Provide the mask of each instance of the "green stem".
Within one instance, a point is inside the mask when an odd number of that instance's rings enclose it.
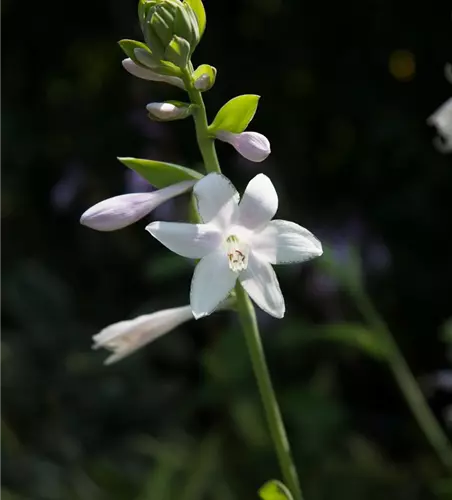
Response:
[[[392,334],[390,330],[379,314],[372,302],[365,292],[361,291],[353,294],[357,305],[361,313],[368,323],[370,327],[384,339],[388,345],[390,354],[388,362],[391,370],[397,382],[404,397],[419,425],[444,466],[452,471],[452,448],[447,436],[438,422],[431,410],[418,384]]]
[[[185,70],[183,73],[183,80],[191,102],[195,106],[193,114],[197,139],[198,144],[202,155],[206,170],[208,173],[215,172],[221,173],[221,170],[216,152],[214,139],[208,135],[208,124],[206,110],[201,93],[201,92],[194,88],[190,70]]]
[[[291,492],[295,500],[302,500],[302,494],[284,426],[267,365],[256,318],[254,306],[238,280],[235,290],[239,316],[245,335],[248,348],[267,419],[271,435],[285,484]]]

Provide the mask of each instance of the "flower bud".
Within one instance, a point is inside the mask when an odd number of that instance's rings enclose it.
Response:
[[[134,193],[121,195],[107,199],[93,206],[89,209],[81,216],[80,223],[86,226],[99,231],[112,231],[124,228],[134,223],[147,215],[160,204],[191,189],[196,181],[184,181],[150,193]]]
[[[134,76],[142,79],[159,82],[163,82],[168,83],[184,90],[185,88],[184,84],[181,78],[173,76],[161,75],[150,69],[144,67],[137,64],[131,59],[127,58],[122,61],[123,68]]]
[[[438,139],[436,143],[439,150],[445,153],[452,152],[452,98],[451,98],[443,104],[439,109],[428,118],[427,123],[430,125],[435,126],[442,139]]]
[[[216,78],[217,71],[215,67],[205,64],[203,64],[196,69],[193,74],[194,86],[196,89],[202,92],[206,91],[212,88],[215,82]]]
[[[237,134],[226,131],[218,131],[215,136],[222,141],[230,143],[242,156],[251,161],[256,162],[261,162],[267,158],[271,151],[270,144],[267,138],[262,134],[255,132],[244,132]]]
[[[187,65],[183,63],[193,51],[200,39],[200,30],[197,17],[190,5],[188,3],[178,0],[140,0],[138,9],[141,28],[146,42],[152,52],[153,56],[160,60],[169,60],[168,55],[175,57],[172,49],[167,50],[171,43],[178,46],[172,48],[176,50],[176,55],[180,50],[180,46],[183,45],[183,57],[175,63],[178,67],[184,68]],[[185,43],[178,42],[174,42],[174,37],[184,40]]]
[[[110,325],[97,334],[93,336],[94,345],[92,349],[105,348],[113,352],[111,356],[106,359],[105,364],[110,364],[124,358],[138,349],[151,342],[174,329],[183,323],[193,318],[192,310],[190,306],[173,308],[160,311],[150,314],[140,316],[130,320],[122,321]]]
[[[166,102],[161,102],[149,103],[146,107],[149,113],[149,118],[159,121],[169,121],[181,119],[185,118],[191,114],[191,106],[185,103],[174,101],[170,101]]]

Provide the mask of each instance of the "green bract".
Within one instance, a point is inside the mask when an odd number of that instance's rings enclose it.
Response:
[[[160,189],[183,181],[192,180],[198,180],[202,178],[202,174],[191,169],[170,163],[144,159],[140,159],[129,157],[122,158],[118,158],[119,161],[129,168],[136,172],[148,181],[154,186]]]
[[[204,28],[205,18],[204,10],[200,10],[197,2],[193,2],[198,13],[194,11],[189,2],[183,2],[179,0],[139,0],[138,12],[140,24],[146,44],[152,52],[152,56],[159,61],[169,61],[173,63],[179,68],[184,69],[187,65],[189,57],[193,52],[201,37],[201,32]],[[198,21],[198,16],[201,22]]]
[[[209,132],[213,135],[218,131],[227,131],[233,133],[240,133],[245,130],[255,114],[260,96],[256,95],[243,95],[234,98],[227,102],[218,112],[213,122],[209,127]]]
[[[284,484],[277,480],[271,480],[264,484],[259,490],[259,495],[262,500],[294,500],[289,490]]]

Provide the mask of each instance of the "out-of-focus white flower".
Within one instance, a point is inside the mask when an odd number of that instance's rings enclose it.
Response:
[[[443,152],[452,152],[452,98],[447,101],[430,116],[427,121],[429,125],[435,126],[441,138],[437,138],[436,144],[439,150]]]
[[[152,81],[168,83],[175,86],[185,90],[185,86],[181,78],[172,76],[161,75],[154,71],[148,68],[136,64],[132,59],[128,58],[122,61],[123,67],[131,74],[139,78]]]
[[[124,358],[138,349],[162,336],[188,320],[193,319],[193,315],[190,306],[174,308],[159,311],[154,313],[140,316],[130,320],[121,321],[108,326],[93,336],[93,349],[106,348],[114,353],[106,359],[105,364],[110,364]]]
[[[196,267],[192,281],[190,299],[195,319],[211,314],[228,295],[238,278],[246,291],[258,306],[274,317],[281,318],[285,312],[285,304],[276,275],[271,264],[281,264],[307,261],[322,254],[322,245],[312,233],[295,223],[282,220],[271,220],[278,209],[278,196],[270,179],[261,173],[250,181],[240,202],[238,193],[228,179],[220,174],[212,173],[200,180],[194,187],[194,193],[197,200],[199,214],[204,223],[198,224],[155,222],[145,227],[153,236],[173,252],[192,259],[201,259]]]
[[[230,143],[242,156],[251,161],[256,162],[261,162],[267,158],[271,151],[270,144],[267,138],[262,134],[255,132],[244,132],[237,134],[226,131],[218,131],[215,136],[222,141]]]
[[[121,229],[134,223],[144,217],[162,203],[191,189],[196,181],[184,181],[159,190],[148,193],[133,193],[116,196],[102,201],[93,206],[83,213],[79,222],[86,226],[99,231],[112,231]]]
[[[185,118],[190,115],[190,106],[183,103],[179,105],[169,102],[152,102],[154,103],[149,103],[146,107],[152,118],[163,121],[167,121],[181,119]]]

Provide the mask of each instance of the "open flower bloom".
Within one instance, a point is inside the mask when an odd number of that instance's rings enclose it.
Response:
[[[149,214],[151,211],[164,202],[191,189],[196,181],[184,181],[159,190],[148,193],[133,193],[121,195],[104,200],[91,207],[81,215],[80,223],[93,229],[100,231],[112,231],[120,229],[132,224]]]
[[[190,306],[183,307],[173,308],[159,311],[154,313],[140,316],[130,320],[127,320],[112,324],[105,328],[99,333],[93,336],[93,349],[97,349],[102,347],[114,352],[111,356],[106,359],[105,364],[110,364],[124,358],[138,349],[151,342],[174,329],[181,324],[194,318]]]
[[[442,139],[437,140],[436,144],[442,152],[452,152],[452,98],[451,98],[446,102],[428,118],[427,123],[436,127],[437,130]]]
[[[218,131],[215,136],[222,141],[230,143],[242,156],[251,161],[256,162],[261,162],[267,158],[271,151],[270,144],[267,138],[262,134],[255,132],[243,132],[238,134],[227,131]]]
[[[258,306],[274,317],[281,318],[285,312],[285,304],[276,275],[271,264],[281,264],[307,261],[322,254],[322,244],[309,231],[294,223],[282,220],[271,220],[278,208],[278,197],[273,185],[267,176],[259,174],[250,181],[240,202],[238,193],[228,179],[221,174],[211,173],[199,181],[194,188],[202,224],[155,222],[145,227],[153,236],[172,251],[185,257],[201,260],[196,267],[192,281],[190,301],[194,316],[198,319],[211,313],[226,298],[238,279],[246,291]]]
[[[185,90],[185,86],[181,78],[173,76],[161,75],[154,71],[150,69],[143,66],[137,65],[132,59],[128,58],[122,61],[123,68],[134,76],[143,79],[152,81],[168,83],[175,86]]]

